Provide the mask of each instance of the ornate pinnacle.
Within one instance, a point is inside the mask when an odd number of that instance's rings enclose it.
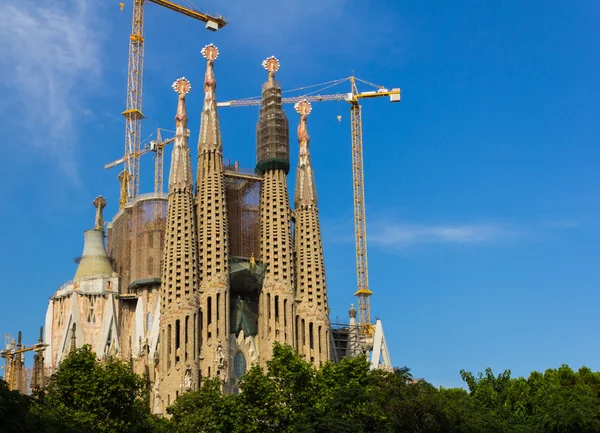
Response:
[[[191,85],[189,81],[184,77],[178,79],[173,83],[172,87],[179,96],[178,101],[178,105],[176,117],[175,116],[176,127],[186,128],[187,124],[187,115],[185,103],[185,95],[191,91]]]
[[[189,150],[187,140],[187,126],[188,120],[185,102],[185,97],[191,90],[191,83],[184,77],[178,79],[173,83],[172,88],[178,95],[178,103],[177,112],[175,117],[176,129],[176,134],[171,163],[171,168],[169,176],[169,191],[173,185],[178,188],[183,187],[188,187],[191,183],[192,176],[191,173],[191,167],[189,159]]]
[[[93,202],[93,204],[96,208],[95,224],[94,229],[97,230],[103,230],[104,225],[103,218],[103,210],[106,205],[106,201],[100,194]]]
[[[280,63],[278,59],[274,56],[270,56],[262,62],[262,66],[268,71],[268,79],[270,83],[274,80],[275,74],[278,70],[280,66]]]
[[[207,45],[201,50],[201,52],[202,56],[210,62],[212,62],[218,58],[219,52],[218,48],[213,44],[212,43]]]
[[[172,88],[180,95],[184,94],[182,95],[188,94],[191,90],[191,85],[189,81],[184,77],[178,79],[173,83]]]
[[[298,136],[298,141],[300,145],[300,155],[302,156],[308,154],[308,145],[310,138],[307,131],[307,118],[312,110],[311,104],[306,100],[301,100],[294,105],[295,110],[300,114],[300,121],[297,132]]]

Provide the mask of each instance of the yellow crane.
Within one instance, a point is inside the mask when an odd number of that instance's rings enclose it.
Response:
[[[359,101],[365,99],[383,97],[389,97],[391,102],[399,102],[401,98],[401,92],[399,88],[389,90],[352,76],[347,78],[324,83],[328,88],[349,80],[351,87],[351,93],[320,95],[311,94],[295,97],[282,97],[282,104],[293,104],[302,100],[307,100],[311,102],[334,101],[345,101],[350,104],[352,147],[353,188],[354,198],[354,223],[356,250],[357,289],[356,294],[358,302],[359,326],[361,334],[370,336],[373,332],[370,315],[370,296],[374,293],[369,289],[368,274],[366,220],[366,213],[364,191],[363,149],[362,136],[362,109]],[[217,107],[229,107],[258,106],[262,103],[260,99],[248,98],[217,103]],[[356,85],[357,81],[373,86],[377,90],[364,92],[359,92]],[[317,86],[308,86],[301,89],[304,89]],[[338,122],[342,118],[338,116]]]
[[[124,169],[119,178],[121,185],[121,191],[120,204],[121,208],[127,203],[139,195],[140,170],[139,163],[141,139],[141,125],[144,118],[142,111],[142,95],[144,48],[143,26],[144,22],[144,7],[146,0],[133,0],[132,27],[130,38],[128,61],[128,76],[126,110],[122,113],[126,120],[125,149],[123,160]],[[221,15],[212,16],[188,7],[183,6],[168,0],[147,0],[148,1],[171,10],[206,23],[206,30],[215,31],[228,24]],[[121,12],[125,7],[121,1],[120,6]]]
[[[164,140],[162,139],[161,128],[156,129],[156,140],[150,140],[146,146],[140,150],[139,155],[140,157],[150,152],[155,152],[154,190],[155,193],[163,192],[164,176],[164,150],[165,146],[173,142],[175,139],[174,137]],[[126,201],[121,201],[127,197],[124,181],[126,180],[122,178],[121,190],[120,205],[121,209],[125,205]],[[106,170],[124,163],[125,156],[103,166]]]
[[[47,346],[47,344],[43,344],[42,333],[40,330],[40,339],[38,343],[32,346],[26,346],[22,345],[22,334],[19,330],[17,343],[9,334],[5,334],[5,338],[6,344],[5,349],[0,351],[0,357],[5,359],[5,366],[2,367],[4,371],[4,380],[8,383],[9,390],[13,390],[17,389],[18,375],[23,372],[24,366],[23,354],[30,351],[43,352]],[[24,386],[26,384],[20,384]]]

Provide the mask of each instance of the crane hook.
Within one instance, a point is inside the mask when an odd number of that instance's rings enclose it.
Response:
[[[341,123],[342,116],[340,115],[337,116],[338,123]]]
[[[124,6],[125,6],[123,2],[120,2],[119,6],[120,8],[120,12],[122,12],[124,8]]]

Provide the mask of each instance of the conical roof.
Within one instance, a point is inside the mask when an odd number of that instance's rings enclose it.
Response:
[[[82,257],[79,263],[74,279],[77,280],[85,277],[100,276],[109,276],[114,272],[104,246],[104,230],[92,229],[84,232],[84,247]]]
[[[93,203],[96,208],[95,228],[84,232],[84,246],[83,253],[78,266],[74,279],[75,280],[87,277],[98,276],[110,276],[113,272],[111,264],[105,249],[104,240],[104,235],[102,211],[107,203],[101,195],[95,199]]]

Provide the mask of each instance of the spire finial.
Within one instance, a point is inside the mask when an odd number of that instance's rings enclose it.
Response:
[[[172,86],[173,90],[178,94],[178,102],[177,113],[175,117],[176,129],[176,133],[171,162],[171,167],[169,175],[169,192],[174,185],[177,188],[185,188],[191,185],[192,181],[191,165],[188,144],[188,132],[187,128],[188,120],[186,109],[185,98],[187,94],[191,91],[191,83],[184,77],[175,80]]]
[[[93,204],[96,209],[95,224],[94,229],[99,230],[103,230],[104,226],[103,215],[103,210],[107,203],[101,194],[93,201]]]
[[[275,74],[278,70],[280,66],[280,63],[278,59],[274,56],[270,56],[262,62],[262,66],[268,71],[268,79],[269,83],[274,81]]]
[[[298,141],[300,145],[300,156],[307,155],[308,153],[308,144],[310,140],[307,130],[307,118],[312,110],[311,104],[305,99],[298,102],[294,105],[295,110],[300,114],[300,122],[298,128]]]
[[[219,53],[218,49],[213,43],[206,45],[201,51],[202,56],[210,62],[214,62],[218,57]]]
[[[178,79],[173,83],[172,87],[177,94],[179,95],[177,113],[175,119],[176,124],[176,128],[187,128],[187,115],[185,103],[185,95],[191,91],[191,85],[189,81],[184,77]]]
[[[200,134],[198,144],[198,152],[211,151],[215,150],[220,153],[222,151],[222,147],[216,99],[216,81],[214,73],[214,61],[219,57],[219,49],[213,44],[208,44],[201,51],[202,56],[206,59],[206,69],[204,83],[204,102],[200,128]]]
[[[207,60],[207,65],[205,75],[205,80],[204,84],[205,92],[205,111],[208,105],[210,107],[215,99],[216,81],[214,75],[214,61],[219,57],[219,51],[217,47],[213,44],[207,44],[201,51],[202,56]]]
[[[354,307],[354,304],[351,304],[350,308],[349,313],[350,318],[355,319],[357,314],[357,313]]]

